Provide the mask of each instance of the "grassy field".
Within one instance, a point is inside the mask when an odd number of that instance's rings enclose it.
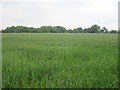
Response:
[[[118,81],[117,74],[118,74],[117,70],[118,48],[118,38],[117,34],[81,34],[77,33],[73,34],[68,33],[64,34],[52,34],[47,33],[43,34],[38,33],[30,34],[13,34],[7,33],[9,34],[3,34],[3,55],[2,53],[3,59],[3,69],[2,76],[3,88],[36,88],[113,88],[118,87],[117,85]]]

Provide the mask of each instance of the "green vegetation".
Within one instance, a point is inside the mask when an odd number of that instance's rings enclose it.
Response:
[[[118,74],[117,70],[118,50],[118,44],[117,38],[118,40],[118,35],[116,34],[90,34],[75,33],[77,34],[71,33],[65,33],[61,34],[57,33],[28,33],[30,34],[22,33],[3,33],[3,50],[2,54],[3,58],[3,70],[2,74],[3,88],[36,88],[114,88],[118,87],[117,85],[118,81],[117,74]]]
[[[4,30],[1,31],[4,33],[119,33],[117,32],[119,31],[115,30],[108,31],[108,29],[104,27],[103,28],[99,28],[101,27],[99,26],[95,24],[96,25],[94,25],[89,28],[82,29],[81,27],[77,28],[72,30],[73,29],[66,30],[64,27],[60,26],[52,26],[54,27],[50,26],[43,26],[39,28],[28,27],[22,26],[14,26],[8,27]]]
[[[2,89],[2,33],[0,33],[0,89]]]

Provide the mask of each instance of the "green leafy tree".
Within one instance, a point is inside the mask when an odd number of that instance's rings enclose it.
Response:
[[[83,33],[90,33],[91,28],[90,30],[90,28],[85,28],[83,31]]]
[[[77,28],[72,31],[75,33],[82,33],[83,31],[81,27]]]
[[[64,27],[60,26],[53,26],[55,27],[49,26],[42,26],[39,28],[28,27],[22,26],[14,26],[8,27],[4,30],[1,31],[4,33],[108,33],[108,28],[107,30],[104,26],[101,30],[100,27],[101,26],[99,26],[95,24],[96,25],[94,25],[89,28],[82,29],[81,27],[77,28],[72,30],[73,29],[66,30]],[[116,31],[111,31],[111,33],[115,32]]]
[[[110,33],[117,33],[117,31],[115,30],[111,30]]]
[[[66,31],[66,29],[64,27],[60,26],[54,26],[53,28],[53,32],[56,33],[65,33]]]
[[[104,32],[107,33],[108,33],[108,29],[104,27],[103,28]]]
[[[69,33],[73,33],[75,32],[71,29],[65,31]]]
[[[91,26],[90,30],[89,28],[89,33],[98,33],[100,29],[100,26],[99,26],[95,24],[96,25]]]

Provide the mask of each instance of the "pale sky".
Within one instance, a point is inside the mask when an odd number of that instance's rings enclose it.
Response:
[[[4,29],[7,27],[12,26],[16,26],[20,25],[24,26],[33,27],[37,28],[43,26],[62,26],[66,28],[67,29],[72,29],[80,27],[85,28],[91,27],[92,25],[97,24],[101,26],[101,27],[105,27],[104,26],[110,30],[118,29],[118,1],[120,0],[0,0],[0,29]]]

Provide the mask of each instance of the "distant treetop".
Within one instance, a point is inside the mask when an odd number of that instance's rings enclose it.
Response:
[[[91,26],[90,28],[86,28],[82,29],[82,27],[74,28],[76,29],[71,29],[67,30],[65,27],[59,26],[42,26],[39,28],[28,27],[22,26],[14,26],[8,27],[4,30],[2,30],[2,33],[119,33],[117,32],[119,31],[115,30],[107,31],[109,30],[105,27],[101,28],[101,27],[95,24],[96,25]]]

